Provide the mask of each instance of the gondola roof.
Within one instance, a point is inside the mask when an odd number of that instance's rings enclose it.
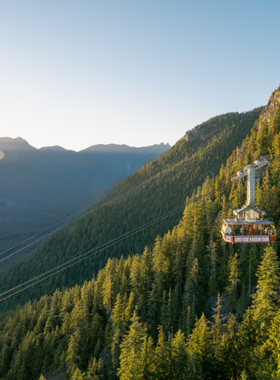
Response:
[[[245,225],[270,225],[274,224],[274,222],[270,220],[266,219],[262,220],[262,219],[253,220],[255,219],[248,219],[244,220],[238,219],[239,220],[231,219],[225,219],[224,222],[229,225],[234,225],[238,226]]]

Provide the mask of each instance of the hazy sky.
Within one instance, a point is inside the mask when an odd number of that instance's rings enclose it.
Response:
[[[94,144],[122,143],[134,146],[140,146],[163,142],[173,144],[188,130],[213,116],[232,111],[258,97],[258,99],[238,109],[242,112],[266,103],[270,94],[280,83],[279,17],[280,13],[280,1],[237,0],[233,1],[143,0],[93,0],[87,1],[55,0],[0,0],[0,136],[22,137],[35,147],[58,145],[68,149],[80,150]]]

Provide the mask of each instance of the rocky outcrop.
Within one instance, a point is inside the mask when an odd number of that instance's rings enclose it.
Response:
[[[200,131],[196,126],[194,129],[188,132],[185,136],[185,140],[187,141],[191,141],[196,138],[203,141],[205,140],[205,138],[209,135],[204,132]]]
[[[280,87],[279,85],[278,89],[273,92],[270,97],[267,105],[262,112],[256,126],[257,129],[260,129],[263,124],[269,122],[271,118],[279,108],[280,104]],[[244,159],[246,154],[247,154],[249,142],[247,142],[247,143],[241,146],[239,150],[237,147],[237,156],[241,158],[243,162]],[[260,159],[263,160],[269,159],[269,156],[261,156]],[[262,169],[264,170],[260,171],[261,176],[265,169]]]
[[[262,117],[268,122],[275,112],[275,110],[279,107],[280,103],[280,87],[272,93],[269,99],[268,103],[263,112]]]
[[[198,139],[202,141],[203,141],[210,135],[206,131],[201,129],[202,128],[196,127],[186,133],[184,137],[185,140],[187,141],[191,141],[194,139]],[[211,127],[215,128],[216,126],[216,124],[212,124]],[[211,129],[211,133],[213,130],[214,129]]]

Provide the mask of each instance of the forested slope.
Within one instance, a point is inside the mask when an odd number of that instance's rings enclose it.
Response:
[[[21,138],[0,138],[0,176],[1,180],[0,195],[0,253],[49,227],[56,224],[55,228],[65,225],[65,223],[58,223],[65,218],[67,222],[74,218],[73,214],[77,215],[97,201],[110,190],[111,186],[135,171],[148,161],[159,156],[171,147],[167,144],[162,144],[138,148],[121,145],[93,146],[83,151],[78,152],[67,150],[57,146],[38,149],[34,148]],[[29,249],[22,250],[20,254],[21,257],[30,252],[34,246]],[[39,241],[36,248],[44,242]],[[5,262],[10,264],[11,260]]]
[[[120,184],[100,202],[93,206],[90,213],[57,233],[36,251],[1,274],[0,283],[0,292],[4,291],[70,259],[141,225],[183,204],[187,196],[191,196],[195,188],[203,183],[207,175],[211,178],[218,173],[220,168],[232,151],[249,133],[263,108],[259,108],[250,112],[242,113],[231,113],[215,117],[200,125],[188,133],[163,155],[147,164],[126,179]],[[86,279],[91,280],[93,273],[97,274],[99,269],[103,267],[107,261],[108,257],[125,257],[136,252],[141,253],[146,245],[150,246],[158,234],[162,235],[178,223],[182,216],[182,211],[170,217],[108,249],[40,284],[15,297],[7,304],[1,306],[10,307],[26,300],[37,298],[46,293],[51,294],[55,289],[82,283]]]
[[[272,113],[268,107],[241,146],[236,148],[215,178],[207,178],[192,196],[178,225],[162,237],[157,237],[152,249],[146,248],[141,255],[136,254],[126,259],[109,259],[104,269],[99,271],[98,276],[80,286],[56,291],[53,296],[44,296],[37,302],[31,303],[2,315],[0,326],[0,343],[1,351],[0,376],[4,379],[39,379],[41,373],[46,375],[58,369],[66,379],[138,379],[223,379],[227,380],[250,379],[277,379],[280,375],[279,347],[280,333],[280,280],[279,237],[273,246],[264,244],[232,245],[224,243],[219,232],[223,218],[232,216],[232,210],[244,203],[246,192],[245,181],[240,181],[206,196],[209,192],[219,188],[247,164],[262,156],[270,158],[278,157],[280,153],[280,107],[278,102]],[[261,177],[256,193],[256,204],[268,212],[268,217],[274,220],[279,232],[280,206],[280,158],[271,162]],[[272,100],[280,96],[280,89],[273,94]]]

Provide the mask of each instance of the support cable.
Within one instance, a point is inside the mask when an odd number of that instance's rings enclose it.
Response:
[[[81,209],[66,217],[45,229],[44,229],[37,233],[22,241],[11,247],[0,253],[0,256],[6,253],[12,249],[15,248],[31,239],[32,239],[44,232],[58,225],[63,222],[67,219],[72,218],[76,215],[82,214],[81,213],[98,202],[105,199],[110,196],[120,191],[120,189],[112,193],[107,194],[102,198],[94,203],[93,205],[84,207]],[[46,235],[22,248],[0,260],[0,262],[8,258],[41,240],[47,237],[61,229],[65,227],[69,224],[77,220],[78,219],[73,219],[75,220],[72,220],[66,224],[60,227],[56,230],[51,232]],[[134,164],[142,160],[142,159],[152,155],[156,152],[157,153],[158,153],[165,148],[163,147],[158,150],[148,155],[147,155],[140,159],[133,162],[133,164]],[[92,210],[87,213],[80,216],[80,218],[81,218],[95,211],[99,208],[104,206],[105,205],[101,205],[101,206]],[[137,181],[133,181],[133,182],[121,189],[122,190]],[[117,171],[116,172],[116,173],[121,172],[125,169],[121,169]],[[108,177],[103,178],[106,179],[110,177]]]
[[[4,296],[8,293],[28,284],[29,285],[9,295],[4,298],[0,299],[0,303],[1,302],[26,289],[31,287],[60,272],[108,248],[147,228],[148,228],[166,218],[177,212],[182,210],[188,205],[193,203],[197,203],[201,199],[211,195],[225,187],[231,184],[231,180],[228,183],[224,184],[217,188],[199,197],[195,200],[187,202],[168,212],[156,218],[151,221],[144,224],[114,239],[80,255],[43,273],[8,290],[0,294],[0,297]],[[30,284],[31,282],[37,280],[35,283]],[[55,270],[58,270],[52,274],[51,272]],[[40,278],[44,276],[47,277]]]
[[[20,242],[6,250],[0,253],[0,256],[4,254],[10,250],[17,247],[22,244],[31,239],[52,228],[56,226],[64,221],[69,218],[73,218],[76,214],[80,214],[80,213],[92,206],[87,206],[59,221],[47,228]],[[0,262],[12,256],[30,246],[47,237],[65,227],[74,221],[78,220],[76,219],[70,221],[70,222],[54,231],[44,236],[32,243],[18,250],[12,254],[5,257],[4,259],[0,260]],[[258,99],[267,94],[273,92],[271,91],[267,91],[267,92],[240,106],[236,108],[232,111],[230,112],[233,112],[242,107]],[[82,217],[86,216],[87,215],[92,212],[96,211],[99,207],[81,216]],[[125,169],[126,168],[116,171],[116,173],[121,172]],[[164,148],[165,147],[161,148],[157,151],[155,152],[159,152],[164,149]],[[101,199],[99,200],[101,200],[106,198],[107,194]],[[139,159],[139,160],[133,162],[135,163],[143,159]],[[144,157],[147,157],[153,154],[153,153],[146,156]],[[115,193],[110,193],[109,196],[113,194]],[[99,206],[103,208],[104,205]],[[93,205],[98,202],[98,201],[93,204]],[[105,179],[108,178],[107,176]]]

